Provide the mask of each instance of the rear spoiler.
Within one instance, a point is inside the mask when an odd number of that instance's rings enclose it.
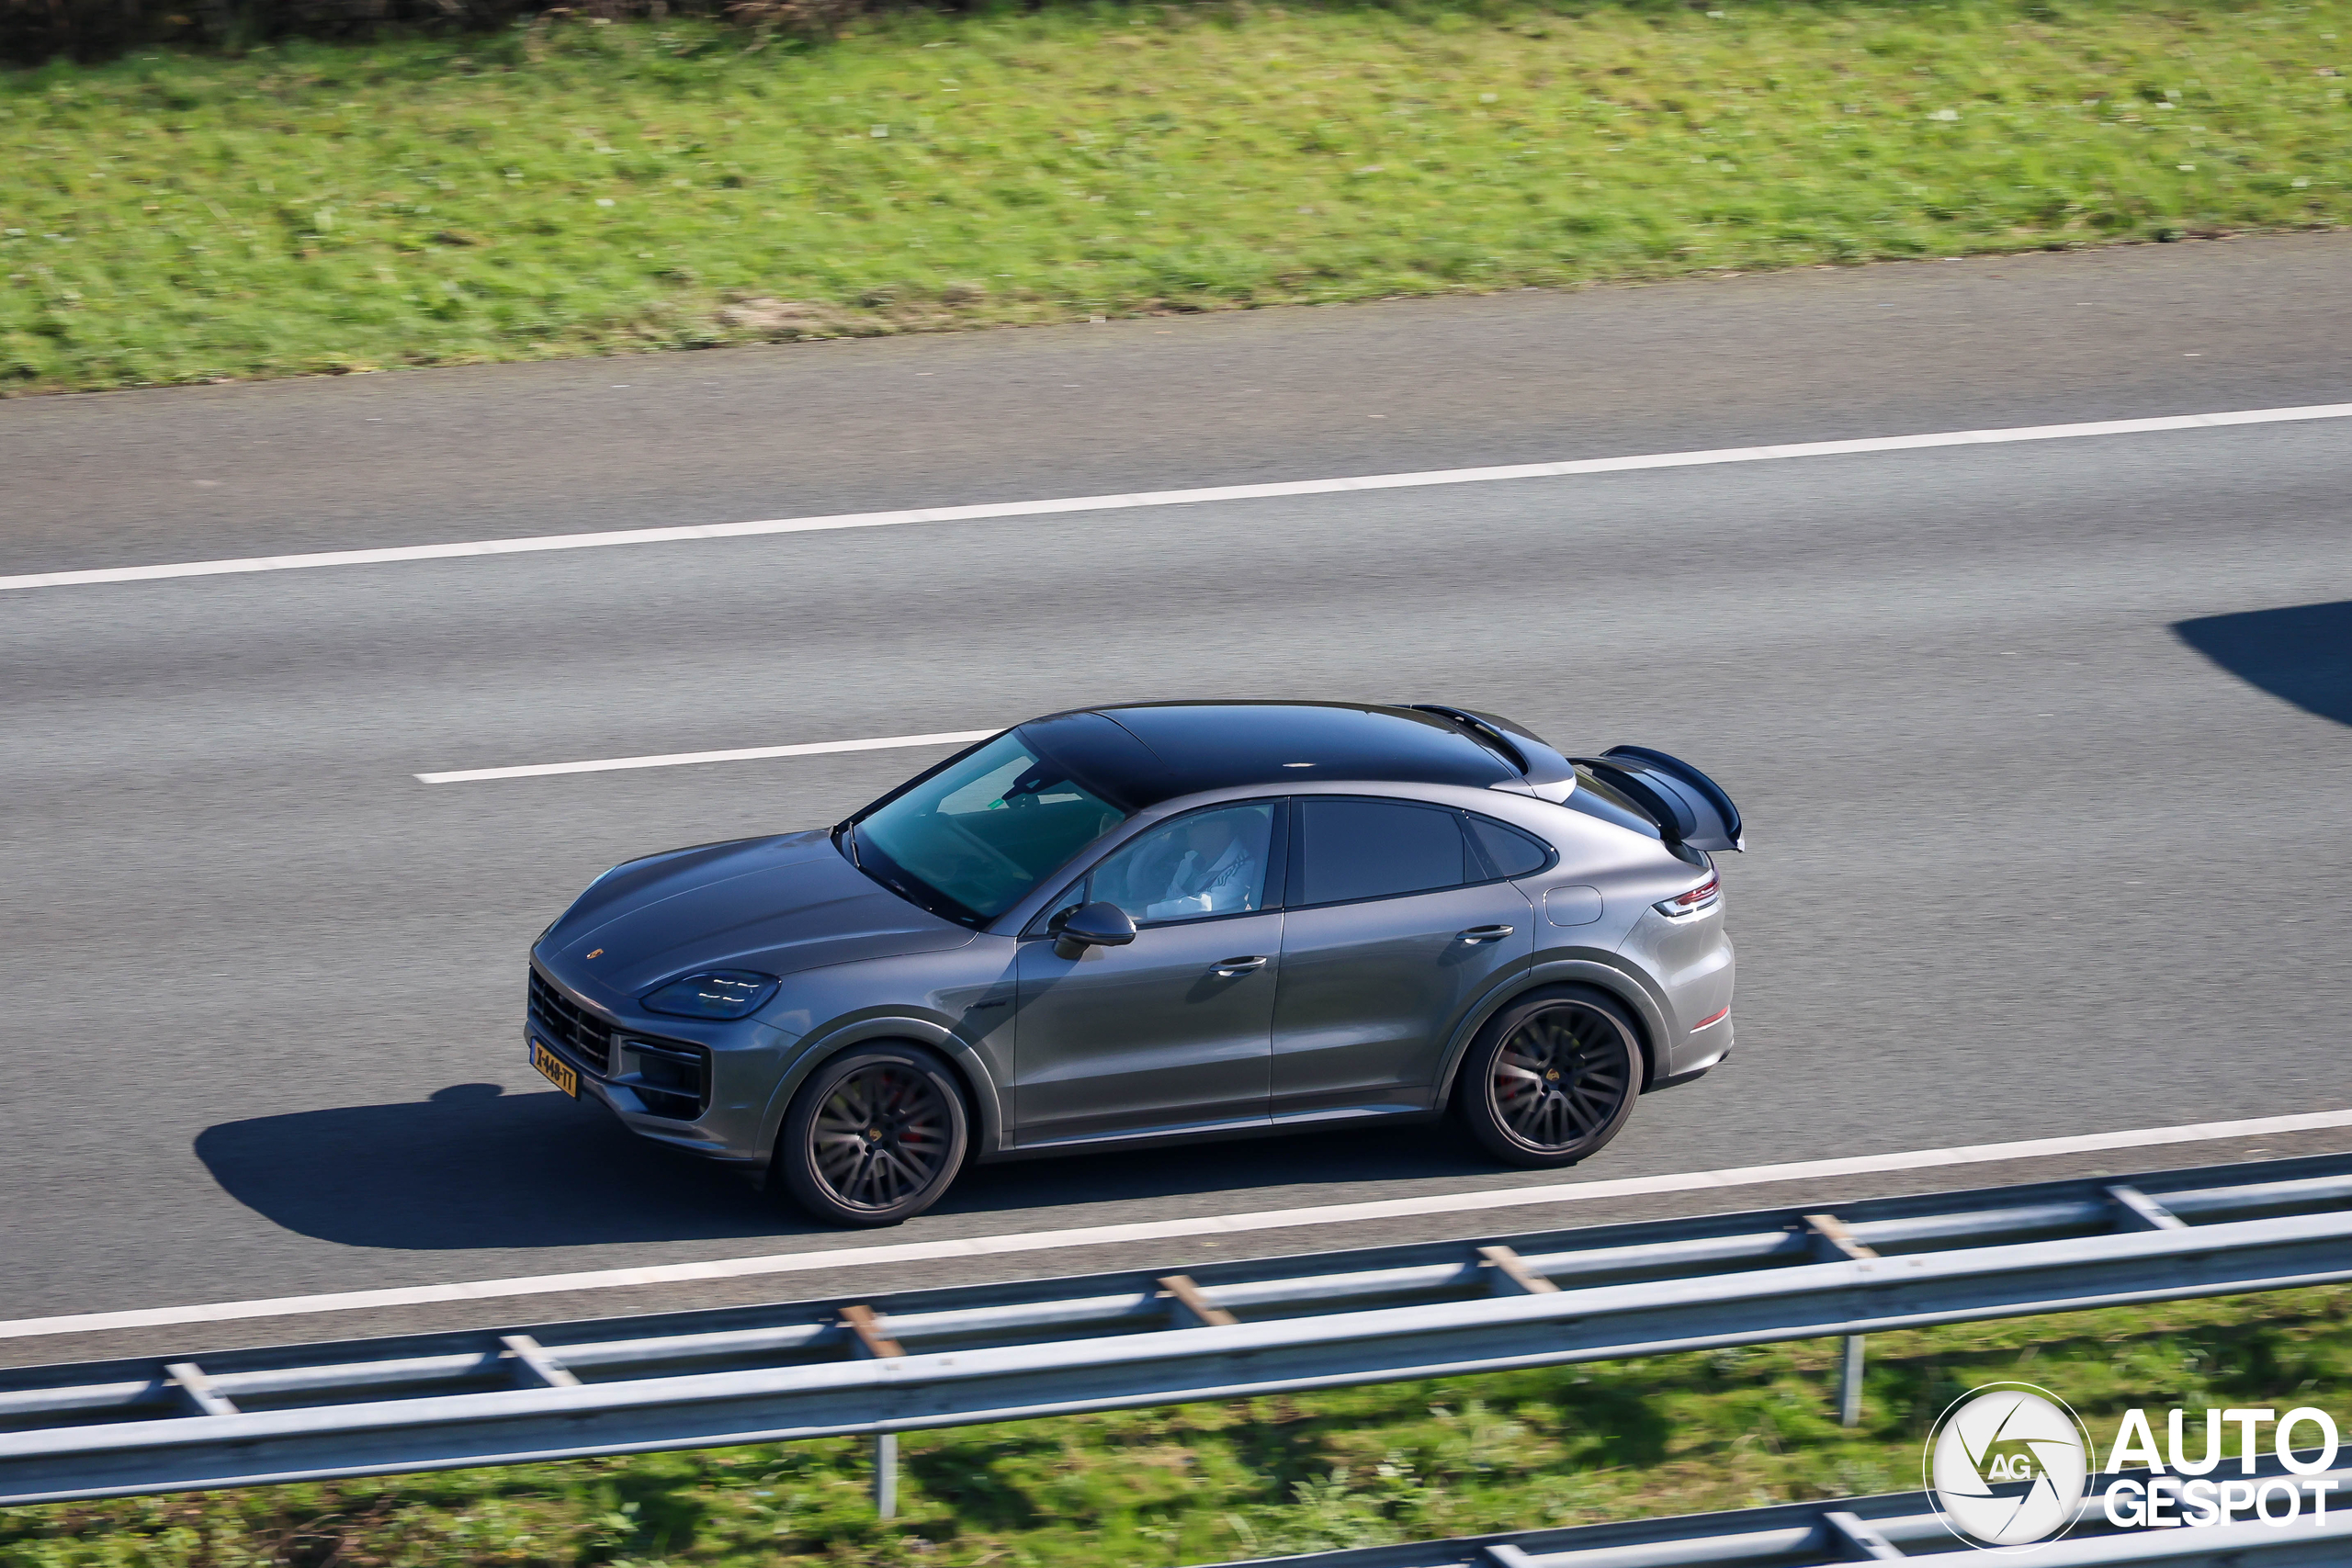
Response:
[[[1566,799],[1576,788],[1576,767],[1582,766],[1633,802],[1657,828],[1664,840],[1706,851],[1745,851],[1744,829],[1739,812],[1725,792],[1700,770],[1669,755],[1646,748],[1619,745],[1597,758],[1568,758],[1522,726],[1498,716],[1445,705],[1416,703],[1405,706],[1439,716],[1467,731],[1516,767],[1537,796],[1556,802]]]
[[[1739,812],[1725,792],[1700,770],[1670,755],[1644,747],[1618,746],[1596,758],[1578,758],[1575,761],[1591,770],[1595,776],[1632,800],[1657,825],[1665,840],[1704,851],[1745,851],[1744,827]]]

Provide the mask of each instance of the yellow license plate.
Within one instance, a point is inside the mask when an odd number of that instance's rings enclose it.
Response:
[[[568,1095],[577,1099],[579,1094],[578,1077],[575,1069],[535,1040],[531,1043],[531,1064],[544,1076]]]

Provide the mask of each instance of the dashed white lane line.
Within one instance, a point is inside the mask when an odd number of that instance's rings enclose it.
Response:
[[[418,773],[413,776],[429,784],[662,767],[940,745],[963,745],[989,738],[996,730],[978,730],[670,754]]]
[[[1258,1232],[1710,1190],[1727,1190],[1795,1180],[1915,1170],[2352,1127],[2352,1109],[2310,1113],[1619,1179],[1536,1185],[1232,1214],[1182,1217],[1048,1231],[824,1249],[769,1256],[193,1305],[56,1315],[0,1322],[0,1340],[63,1335],[728,1280],[939,1259],[963,1258]]]
[[[0,590],[19,590],[452,558],[926,524],[962,522],[1669,468],[2310,421],[2352,417],[2352,403],[2346,403],[1742,447],[1514,465],[720,524],[625,530],[1,576]]]

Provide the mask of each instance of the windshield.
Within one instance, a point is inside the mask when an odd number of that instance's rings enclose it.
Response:
[[[860,866],[906,897],[969,923],[1001,915],[1083,847],[1123,821],[1128,814],[1072,777],[1016,728],[942,770],[858,819],[850,833]]]

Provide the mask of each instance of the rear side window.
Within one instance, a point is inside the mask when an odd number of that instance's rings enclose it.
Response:
[[[1474,879],[1458,816],[1449,809],[1395,801],[1308,796],[1298,798],[1301,885],[1296,903],[1321,904],[1380,897],[1454,886]]]
[[[1476,855],[1483,855],[1487,868],[1476,873],[1476,879],[1514,878],[1530,874],[1543,868],[1551,857],[1549,848],[1535,838],[1519,829],[1475,814],[1465,814],[1464,819]]]

